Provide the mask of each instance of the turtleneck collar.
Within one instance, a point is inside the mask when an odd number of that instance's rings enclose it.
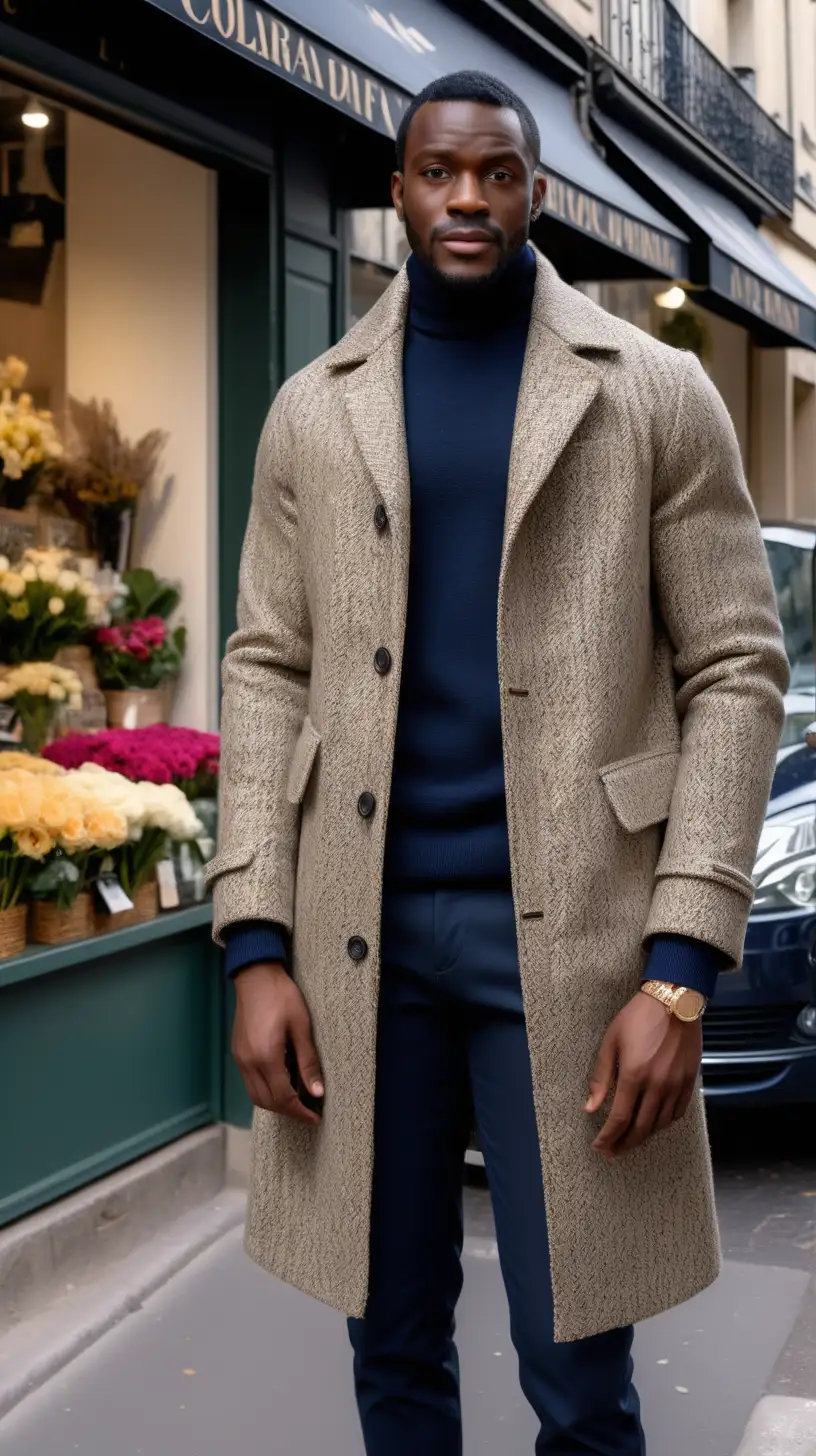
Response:
[[[411,253],[407,264],[410,292],[409,318],[411,326],[423,333],[445,338],[468,338],[496,332],[529,317],[536,283],[536,260],[531,248],[526,246],[495,281],[478,287],[462,288],[447,283],[423,264],[416,254]]]

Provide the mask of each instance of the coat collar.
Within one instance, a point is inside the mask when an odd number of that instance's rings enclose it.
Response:
[[[620,346],[617,321],[566,284],[543,256],[537,253],[537,275],[527,347],[517,409],[509,474],[503,563],[527,510],[600,390],[603,370],[583,353],[617,354]],[[332,373],[346,373],[346,401],[355,435],[378,490],[399,533],[407,536],[410,513],[410,480],[405,430],[402,379],[403,342],[409,295],[408,277],[404,267],[379,301],[327,356],[326,366]]]

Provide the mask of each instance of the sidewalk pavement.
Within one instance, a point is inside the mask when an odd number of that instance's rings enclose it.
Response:
[[[129,1316],[0,1421],[0,1456],[218,1456],[239,1447],[243,1456],[312,1456],[324,1450],[335,1456],[360,1456],[361,1446],[351,1388],[349,1356],[342,1317],[269,1278],[246,1260],[238,1227],[227,1233],[142,1304],[138,1283],[125,1290],[123,1267],[113,1273],[118,1300],[128,1300]],[[636,1344],[637,1374],[651,1456],[734,1456],[759,1391],[765,1390],[799,1312],[809,1278],[803,1270],[729,1261],[719,1285],[690,1303],[639,1327]],[[459,1315],[465,1418],[465,1448],[470,1456],[532,1451],[535,1422],[520,1392],[486,1194],[469,1189],[465,1289]],[[806,1432],[813,1402],[763,1402],[739,1456],[812,1456],[811,1435],[791,1435],[797,1425]],[[144,1264],[141,1289],[156,1288]]]

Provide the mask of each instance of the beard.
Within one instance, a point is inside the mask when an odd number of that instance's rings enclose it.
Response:
[[[499,229],[490,229],[501,250],[499,259],[494,269],[488,273],[474,276],[452,275],[445,272],[434,263],[432,255],[425,246],[421,237],[410,221],[409,214],[405,210],[403,216],[407,239],[411,248],[426,268],[444,286],[458,292],[479,291],[493,287],[499,282],[509,267],[523,251],[529,240],[529,226],[528,222],[509,237]],[[431,244],[444,234],[438,228],[431,235]]]

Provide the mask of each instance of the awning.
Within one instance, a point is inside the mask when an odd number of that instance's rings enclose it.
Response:
[[[686,278],[689,270],[688,238],[603,161],[580,127],[566,87],[522,61],[435,0],[400,0],[396,10],[358,0],[276,0],[274,7],[263,0],[149,0],[154,5],[375,130],[393,138],[406,105],[428,82],[450,71],[475,68],[495,74],[520,93],[536,116],[542,135],[543,163],[551,179],[546,207],[554,218],[660,276]]]
[[[671,204],[677,216],[702,245],[692,249],[692,272],[688,282],[706,287],[712,297],[705,302],[739,320],[753,332],[760,344],[805,346],[816,350],[816,297],[780,259],[771,245],[739,206],[604,114],[594,112],[594,122],[613,146],[615,160],[640,172],[643,181]]]

